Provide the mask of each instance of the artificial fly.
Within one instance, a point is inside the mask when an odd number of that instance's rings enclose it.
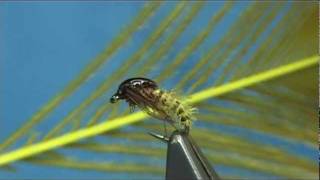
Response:
[[[155,82],[149,79],[145,78],[138,77],[125,80],[120,84],[118,89],[116,93],[110,98],[110,103],[115,103],[119,100],[125,100],[129,105],[130,109],[135,109],[133,108],[138,107],[145,112],[151,116],[157,119],[162,120],[169,123],[176,129],[181,132],[188,133],[195,118],[193,115],[196,109],[188,105],[186,102],[179,100],[173,92],[161,90]]]

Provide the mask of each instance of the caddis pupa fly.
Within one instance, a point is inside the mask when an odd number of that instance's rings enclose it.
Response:
[[[158,85],[152,80],[146,78],[138,77],[125,80],[120,84],[116,93],[111,97],[110,102],[115,103],[119,100],[125,100],[129,104],[130,108],[135,109],[133,108],[138,107],[145,112],[151,116],[157,119],[162,120],[169,123],[176,129],[181,132],[188,133],[193,121],[195,120],[194,113],[196,109],[188,105],[185,101],[181,101],[172,91],[167,91],[159,89]]]

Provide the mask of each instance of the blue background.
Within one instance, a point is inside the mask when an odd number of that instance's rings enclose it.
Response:
[[[97,55],[110,43],[143,7],[144,2],[20,2],[0,2],[0,74],[0,104],[0,141],[4,140],[30,117],[43,105],[59,92]],[[77,104],[83,100],[82,95],[92,91],[103,79],[106,75],[110,74],[129,56],[142,44],[146,34],[150,34],[166,13],[171,10],[177,4],[174,2],[166,2],[148,22],[139,29],[125,46],[106,63],[100,72],[94,75],[91,80],[64,103],[50,116],[46,122],[39,125],[36,130],[43,132],[50,130],[56,123],[59,118],[64,116]],[[23,163],[15,164],[19,172],[15,173],[0,171],[0,179],[9,178],[13,179],[22,178],[58,178],[62,175],[66,178],[102,178],[107,176],[111,178],[128,178],[131,174],[109,173],[104,173],[92,171],[81,171],[68,169],[37,166]],[[204,7],[191,24],[183,33],[174,46],[159,62],[149,76],[154,77],[166,67],[162,61],[168,61],[173,57],[197,34],[202,30],[212,15],[220,9],[224,2],[211,2]],[[217,42],[249,3],[249,2],[237,3],[215,28],[210,35],[199,48],[201,53],[207,51],[211,45]],[[271,144],[289,145],[284,149],[308,155],[310,159],[317,156],[316,152],[308,147],[293,144],[262,136],[253,135],[245,134],[249,138],[255,137],[259,140],[265,138]],[[194,53],[190,57],[190,62],[182,64],[173,77],[164,82],[162,86],[169,89],[175,86],[175,82],[179,81],[182,74],[192,68],[201,54]],[[217,166],[217,172],[224,174],[232,173],[251,177],[264,175],[266,178],[270,175],[253,172],[243,169],[221,166]],[[256,43],[260,43],[281,16],[281,12],[278,16]],[[239,132],[232,129],[218,126],[212,127],[222,131]],[[255,44],[245,57],[250,57],[256,46]],[[84,159],[91,158],[91,154],[80,154]],[[163,160],[152,160],[153,163],[163,164]],[[139,178],[151,178],[147,175],[140,175]],[[105,97],[109,97],[112,91],[106,93]],[[20,147],[21,142],[11,148]],[[289,5],[283,7],[284,13]],[[123,156],[123,158],[136,158]]]

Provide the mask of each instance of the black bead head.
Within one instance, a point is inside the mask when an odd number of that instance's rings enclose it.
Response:
[[[118,89],[116,93],[110,98],[110,103],[115,103],[119,100],[128,98],[127,97],[127,93],[128,88],[134,89],[151,88],[158,88],[157,84],[153,81],[149,79],[145,78],[138,77],[136,78],[131,78],[124,81],[120,84]]]

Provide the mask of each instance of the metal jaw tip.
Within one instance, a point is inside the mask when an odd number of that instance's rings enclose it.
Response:
[[[150,135],[164,142],[168,145],[167,153],[166,170],[166,180],[187,179],[191,179],[200,180],[204,179],[213,180],[220,180],[218,175],[208,161],[199,148],[196,143],[188,133],[184,132],[175,131],[169,137],[158,134],[157,133],[149,132]]]
[[[152,132],[148,132],[148,134],[166,143],[170,142],[169,141],[169,138],[165,136]]]

